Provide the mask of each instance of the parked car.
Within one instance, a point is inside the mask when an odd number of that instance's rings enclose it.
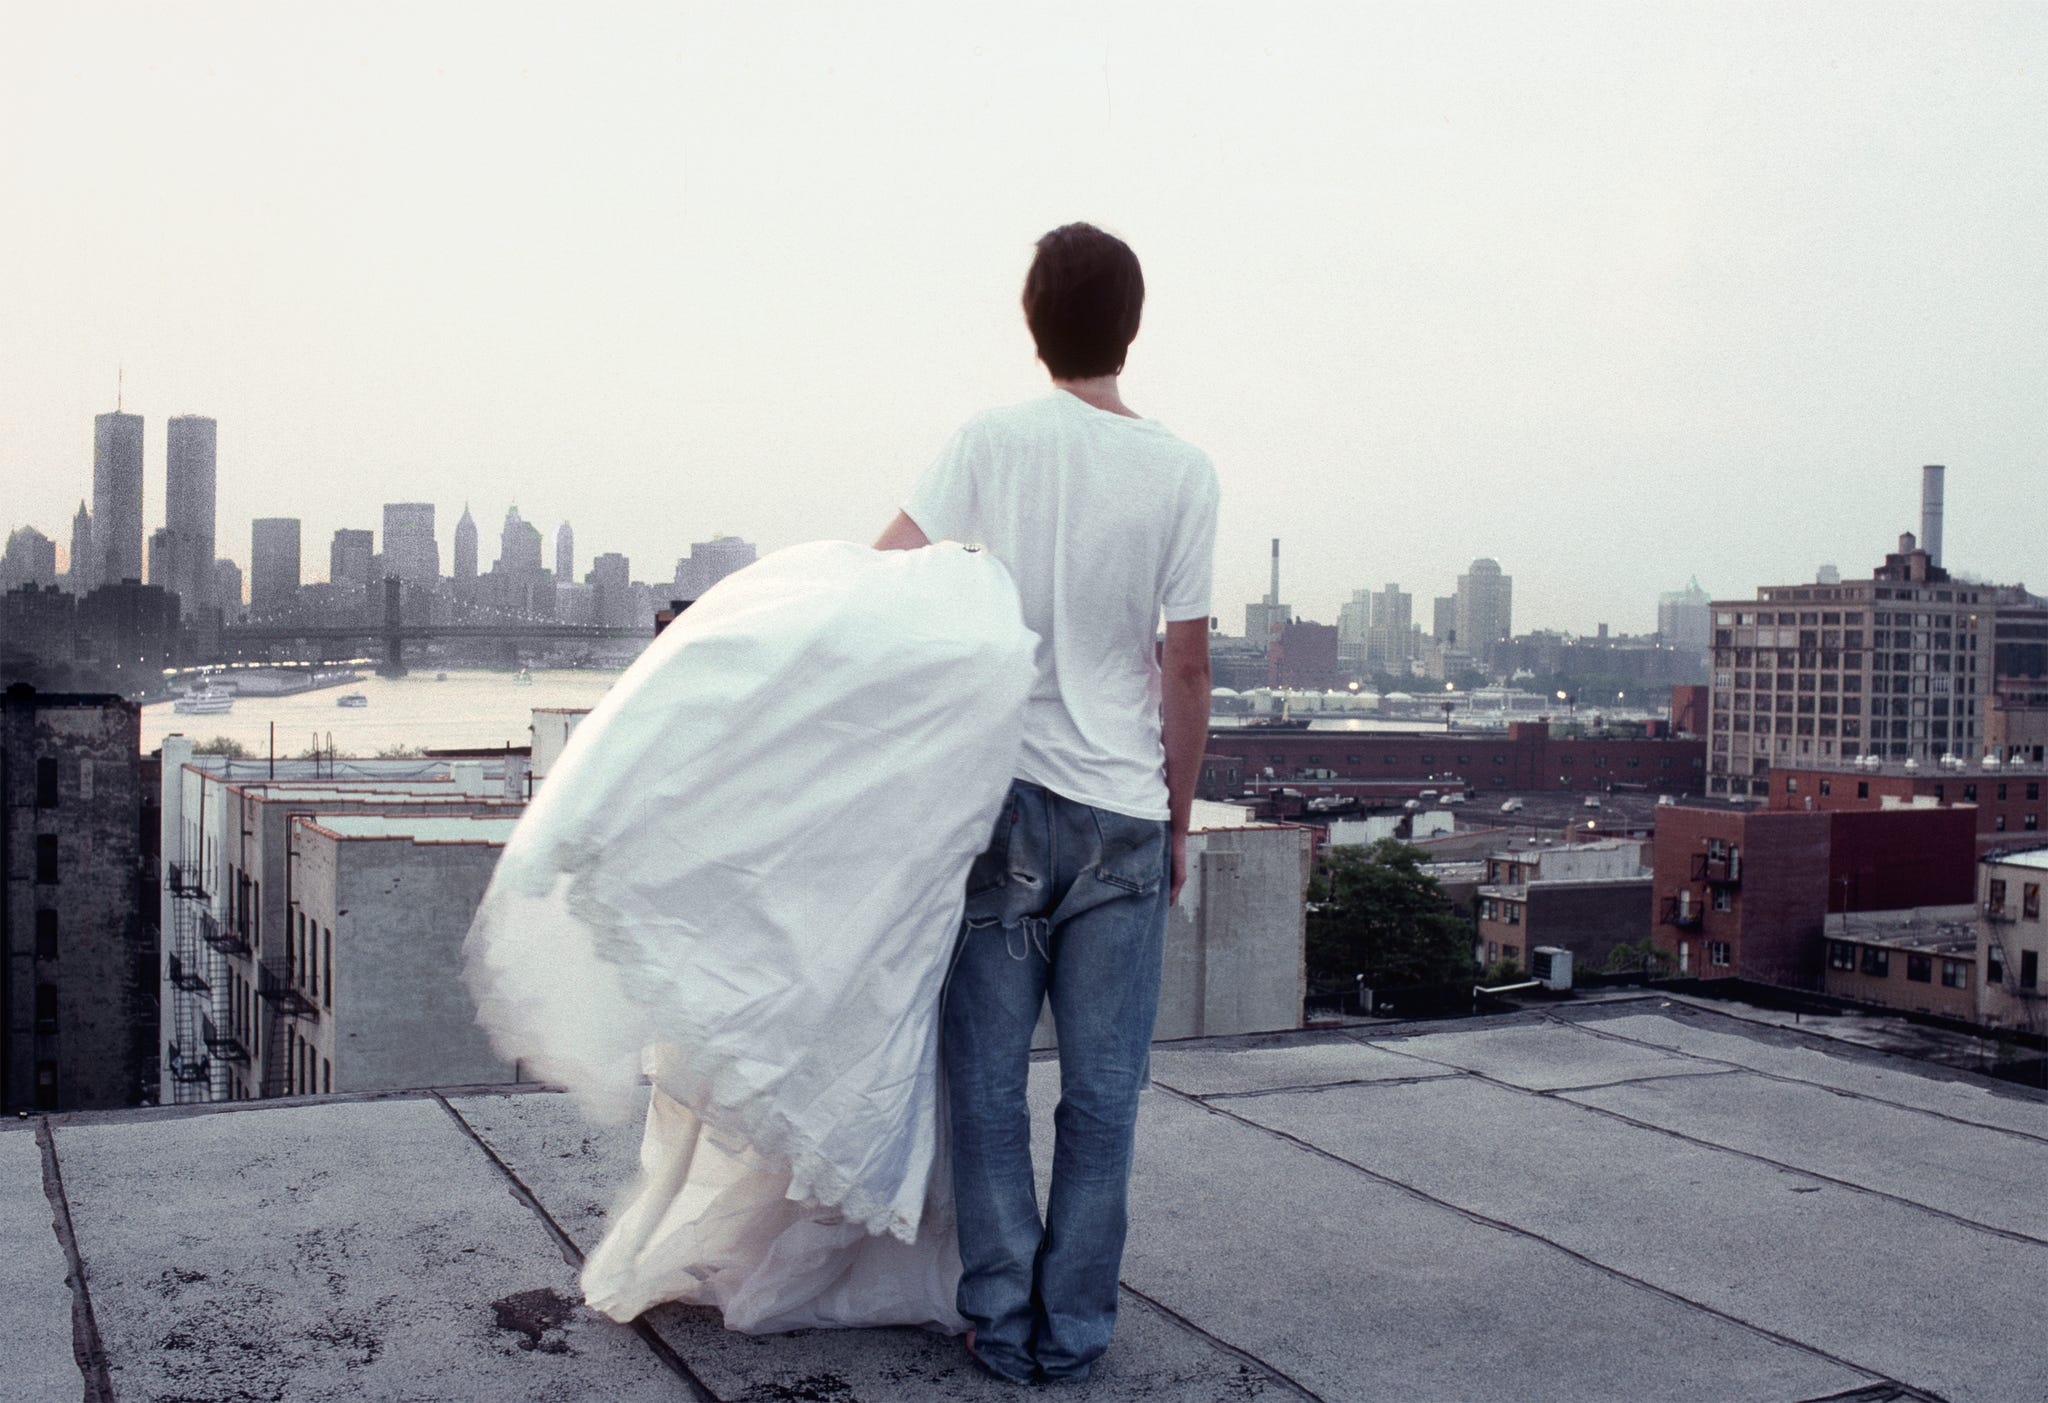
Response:
[[[1583,807],[1587,809],[1600,809],[1602,805],[1600,797],[1592,794],[1587,794],[1583,801]]]
[[[1522,812],[1525,806],[1522,800],[1516,798],[1512,798],[1503,802],[1500,807],[1500,812],[1506,814]]]

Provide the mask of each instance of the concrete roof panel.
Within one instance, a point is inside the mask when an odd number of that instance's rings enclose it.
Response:
[[[1737,1020],[1704,1015],[1692,1017],[1633,1014],[1587,1021],[1583,1026],[1605,1036],[1634,1040],[1726,1066],[1737,1066],[1935,1113],[1957,1120],[2018,1130],[2048,1140],[2048,1101],[2003,1085],[1961,1075],[1933,1065],[1803,1036],[1791,1031],[1745,1025]]]
[[[1607,1110],[1661,1128],[1912,1201],[1985,1226],[2030,1235],[2048,1246],[2048,1200],[2039,1191],[2048,1143],[2022,1134],[1959,1124],[1924,1112],[1845,1097],[1821,1087],[1738,1073],[1725,1076],[1674,1078],[1559,1093],[1561,1098]]]
[[[73,1351],[71,1267],[53,1225],[59,1211],[45,1192],[43,1151],[33,1126],[19,1123],[0,1129],[0,1302],[5,1302],[9,1318],[5,1374],[7,1386],[16,1398],[55,1399],[80,1396],[80,1370]]]
[[[1323,1399],[1566,1400],[1570,1403],[1813,1398],[1870,1382],[1856,1371],[1644,1288],[1521,1233],[1506,1232],[1246,1122],[1269,1103],[1281,1108],[1304,1140],[1324,1139],[1315,1127],[1342,1120],[1363,1139],[1431,1134],[1428,1124],[1393,1127],[1377,1110],[1415,1085],[1376,1085],[1334,1091],[1231,1100],[1229,1117],[1190,1101],[1156,1092],[1145,1097],[1124,1280],[1202,1328],[1268,1361],[1285,1360],[1288,1374]],[[1619,1369],[1606,1348],[1619,1322],[1629,1335],[1656,1342]],[[1487,1156],[1480,1172],[1514,1178],[1519,1166]],[[1459,1077],[1421,1085],[1471,1084]]]
[[[2016,1398],[2020,1379],[2038,1383],[2048,1362],[2034,1294],[2011,1284],[2048,1278],[2048,1247],[1959,1224],[1952,1218],[1607,1116],[1560,1099],[1465,1077],[1243,1100],[1232,1107],[1248,1119],[1302,1139],[1451,1207],[1502,1221],[1625,1276],[1881,1376],[1949,1398]],[[1723,1384],[1719,1397],[1755,1398],[1761,1391]],[[1661,1390],[1644,1386],[1638,1397],[1663,1397]]]
[[[1275,1089],[1458,1074],[1454,1068],[1430,1066],[1360,1042],[1340,1033],[1283,1047],[1221,1047],[1163,1045],[1155,1049],[1151,1061],[1153,1079],[1176,1090],[1198,1096],[1246,1094]]]
[[[1647,1076],[1696,1075],[1721,1069],[1652,1049],[1599,1044],[1596,1039],[1574,1028],[1555,1023],[1529,1023],[1510,1028],[1481,1028],[1379,1041],[1375,1044],[1407,1058],[1423,1059],[1418,1066],[1443,1065],[1478,1073],[1530,1089],[1548,1090],[1601,1084]]]
[[[676,1378],[628,1332],[581,1306],[574,1272],[456,1121],[433,1099],[308,1104],[197,1116],[61,1124],[54,1132],[117,1398],[465,1399],[536,1400],[588,1395],[586,1381],[602,1376],[606,1399],[674,1399]],[[506,1302],[513,1320],[561,1319],[532,1334],[500,1324]]]

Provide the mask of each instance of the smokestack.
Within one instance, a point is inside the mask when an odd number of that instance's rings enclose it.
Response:
[[[1943,504],[1945,468],[1941,465],[1928,465],[1923,468],[1920,545],[1927,553],[1930,566],[1941,565]]]
[[[1271,538],[1271,586],[1266,602],[1271,605],[1280,603],[1279,578],[1280,538]]]

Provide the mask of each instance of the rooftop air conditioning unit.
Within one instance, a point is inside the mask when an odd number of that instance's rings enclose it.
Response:
[[[1568,950],[1556,947],[1542,946],[1531,950],[1531,976],[1552,991],[1569,991],[1573,983],[1573,954]]]
[[[1985,753],[1982,762],[1982,768],[1986,770],[1996,770],[2000,768],[2000,761],[1996,753]]]

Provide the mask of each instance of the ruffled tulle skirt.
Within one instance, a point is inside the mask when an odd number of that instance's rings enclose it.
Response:
[[[1022,624],[1013,583],[993,557],[948,543],[900,553],[829,541],[780,551],[722,582],[665,631],[578,728],[510,840],[466,942],[468,979],[497,1049],[575,1094],[592,1117],[615,1122],[647,1108],[640,1170],[583,1273],[587,1299],[620,1320],[667,1299],[718,1306],[734,1329],[761,1331],[812,1325],[919,1324],[958,1329],[952,1297],[958,1275],[937,1094],[937,1006],[956,938],[966,868],[983,848],[1012,772],[1018,717],[1032,679],[1035,638]]]

